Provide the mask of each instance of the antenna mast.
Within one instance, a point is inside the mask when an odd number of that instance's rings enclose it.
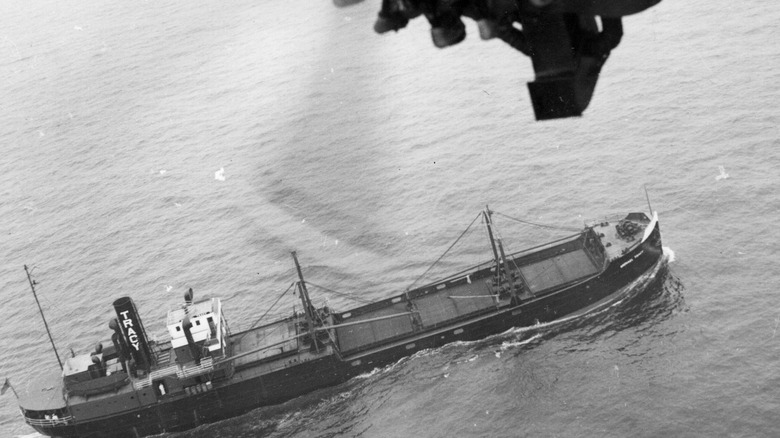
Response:
[[[56,357],[61,370],[63,369],[63,366],[57,351],[52,335],[50,331],[42,309],[36,294],[35,286],[36,282],[32,280],[30,272],[26,264],[24,267],[27,277],[29,283],[43,321],[48,335]]]

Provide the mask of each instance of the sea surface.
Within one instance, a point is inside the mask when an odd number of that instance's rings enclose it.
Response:
[[[171,437],[771,437],[780,435],[780,293],[777,286],[780,267],[780,7],[773,0],[666,0],[644,13],[626,18],[624,38],[605,66],[590,106],[582,118],[535,122],[525,83],[534,78],[530,60],[499,41],[480,41],[475,24],[467,20],[468,39],[442,51],[431,45],[428,23],[419,18],[397,33],[378,35],[371,29],[381,2],[375,0],[340,9],[327,1],[222,1],[5,0],[0,18],[0,378],[18,386],[58,367],[22,266],[32,267],[38,294],[61,357],[90,350],[97,341],[108,339],[113,299],[132,295],[150,334],[163,337],[165,311],[179,304],[190,286],[198,297],[221,296],[233,331],[250,326],[296,278],[289,251],[297,250],[307,280],[341,293],[313,288],[314,300],[342,309],[397,293],[413,283],[448,247],[485,205],[512,217],[572,228],[609,214],[649,210],[647,198],[659,214],[666,257],[663,267],[609,308],[583,318],[423,352],[330,389]],[[515,251],[558,236],[550,230],[496,221],[507,246]],[[0,437],[32,436],[10,391],[0,398]],[[483,233],[474,233],[444,262],[447,269],[491,257]],[[289,314],[296,299],[288,294],[272,314]]]

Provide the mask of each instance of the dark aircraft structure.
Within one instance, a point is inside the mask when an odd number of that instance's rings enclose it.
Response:
[[[404,28],[410,20],[422,15],[430,22],[433,44],[440,49],[464,41],[466,32],[462,18],[467,17],[476,21],[482,40],[497,38],[531,58],[535,74],[534,81],[527,83],[536,119],[542,120],[581,116],[591,100],[601,69],[611,53],[619,44],[623,34],[622,17],[640,12],[657,4],[662,0],[383,0],[374,29],[379,34]],[[337,6],[347,6],[363,0],[333,0]]]

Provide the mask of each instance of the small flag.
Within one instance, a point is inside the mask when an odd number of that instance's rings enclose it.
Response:
[[[6,378],[2,387],[0,390],[0,395],[4,395],[5,393],[11,386],[10,382],[8,378]]]

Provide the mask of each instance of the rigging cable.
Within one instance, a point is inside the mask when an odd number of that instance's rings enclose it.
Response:
[[[556,229],[570,231],[582,231],[578,229],[567,227],[558,227],[549,225],[537,224],[513,218],[498,212],[493,212],[508,219],[510,219],[519,222],[550,229]],[[531,280],[535,280],[544,274],[546,274],[554,266],[548,266],[534,276]],[[516,259],[512,259],[511,262],[514,267],[514,269],[522,274],[519,267],[516,262]],[[500,232],[494,225],[494,231],[500,240],[501,238]],[[583,235],[583,243],[587,236]]]
[[[494,211],[494,213],[503,217],[507,219],[526,224],[543,228],[570,231],[580,231],[580,228],[566,227],[558,226],[542,224],[532,222],[523,220],[508,216],[499,212]]]
[[[421,275],[409,286],[405,289],[408,291],[433,268],[437,264],[441,261],[444,257],[463,237],[471,228],[478,218],[482,217],[482,213],[480,212],[469,225],[466,229],[434,263]]]
[[[504,242],[500,232],[497,227],[493,223],[493,231],[496,235],[500,241]],[[519,272],[519,267],[516,263],[515,259],[512,259],[511,262],[515,269],[515,270]],[[510,256],[512,255],[511,251],[508,251],[508,248],[504,248],[509,252]],[[501,214],[496,212],[492,212],[503,216],[505,216]],[[507,276],[510,273],[506,273]]]
[[[306,283],[310,285],[321,289],[333,294],[354,300],[358,302],[365,303],[370,303],[374,301],[358,297],[348,293],[338,292],[334,290],[306,281]]]
[[[282,292],[273,304],[269,307],[267,311],[256,320],[249,328],[244,331],[247,332],[252,329],[272,310],[281,299],[295,284],[294,282],[283,292]],[[239,338],[240,341],[246,333]]]

